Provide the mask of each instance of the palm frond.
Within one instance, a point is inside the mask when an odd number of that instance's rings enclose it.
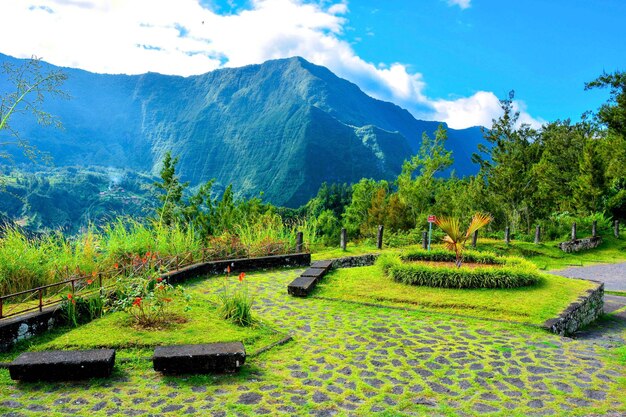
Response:
[[[482,213],[476,213],[473,217],[465,236],[467,238],[473,234],[477,230],[485,226],[492,221],[492,217],[490,215]]]

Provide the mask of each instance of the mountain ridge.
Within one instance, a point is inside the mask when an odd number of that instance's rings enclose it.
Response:
[[[393,179],[400,171],[402,163],[419,149],[422,132],[432,133],[440,123],[415,119],[405,108],[366,95],[357,85],[338,77],[325,67],[317,66],[300,57],[294,57],[236,68],[223,68],[203,74],[186,77],[148,73],[139,75],[97,74],[70,68],[61,68],[69,77],[64,87],[73,97],[71,101],[46,100],[43,108],[61,119],[65,127],[63,131],[39,127],[32,119],[22,119],[12,123],[36,146],[52,155],[58,166],[112,166],[157,174],[164,154],[169,151],[180,158],[179,171],[182,180],[189,180],[194,186],[215,177],[218,190],[231,183],[241,196],[248,197],[263,192],[265,201],[292,207],[302,204],[315,194],[322,182],[357,182],[360,178]],[[450,129],[447,147],[453,151],[456,172],[461,176],[476,172],[469,158],[483,137],[477,127],[463,130]],[[8,58],[0,53],[0,62]]]

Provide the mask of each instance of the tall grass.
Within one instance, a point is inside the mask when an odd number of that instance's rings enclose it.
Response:
[[[6,294],[40,286],[48,282],[50,272],[48,262],[49,257],[52,253],[50,246],[48,241],[44,241],[30,240],[17,229],[9,226],[0,242],[0,294]]]
[[[163,256],[171,256],[188,252],[198,253],[203,246],[202,241],[195,233],[192,227],[178,224],[170,226],[164,226],[157,223],[143,223],[127,218],[118,220],[104,227],[103,232],[104,250],[106,254],[106,263],[110,265],[132,255],[143,255],[148,252],[157,253]]]
[[[296,242],[296,235],[300,228],[300,224],[289,225],[285,225],[279,215],[274,213],[268,213],[257,217],[252,221],[246,221],[235,226],[235,233],[240,240],[242,245],[248,249],[248,256],[261,256],[285,253],[295,250]]]
[[[305,243],[311,240],[315,229],[304,222],[286,226],[278,214],[266,214],[235,226],[232,232],[205,240],[195,232],[192,226],[179,224],[164,226],[155,222],[145,223],[129,218],[120,218],[99,230],[91,228],[75,238],[66,238],[60,233],[55,233],[35,239],[29,239],[17,228],[7,228],[0,240],[0,294],[13,293],[60,281],[71,276],[85,276],[112,269],[117,265],[129,265],[138,259],[166,259],[192,252],[193,256],[180,257],[187,262],[205,257],[214,258],[273,255],[292,252],[295,248],[297,230],[303,230]],[[208,246],[208,250],[201,255],[202,250]]]

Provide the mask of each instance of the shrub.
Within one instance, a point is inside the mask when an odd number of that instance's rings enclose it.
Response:
[[[104,297],[98,292],[94,292],[84,295],[69,292],[63,300],[61,307],[63,313],[62,316],[68,324],[75,327],[88,322],[94,319],[102,316],[104,309]]]
[[[144,328],[160,328],[177,318],[171,311],[172,302],[182,298],[188,303],[189,297],[181,287],[175,287],[169,284],[154,271],[150,271],[137,275],[119,278],[112,307],[112,311],[124,311],[131,315],[135,324]]]
[[[378,259],[377,264],[383,272],[394,280],[405,284],[446,288],[513,288],[538,284],[542,279],[541,275],[533,264],[518,258],[500,258],[491,253],[466,252],[465,257],[466,262],[473,262],[488,265],[499,265],[495,267],[457,268],[453,263],[456,258],[454,253],[441,250],[427,251],[415,251],[402,255],[384,255]],[[415,260],[442,262],[450,262],[451,266],[422,265],[406,263]]]
[[[218,313],[220,317],[241,326],[249,326],[254,323],[251,310],[254,300],[249,292],[247,282],[244,282],[245,277],[245,273],[239,274],[238,283],[230,283],[230,269],[228,269],[228,274],[226,275],[222,292],[218,294]]]

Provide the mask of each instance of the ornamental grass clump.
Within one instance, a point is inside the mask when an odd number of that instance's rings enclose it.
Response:
[[[247,282],[245,282],[245,272],[240,273],[237,281],[230,280],[230,265],[227,269],[222,291],[217,295],[218,311],[219,316],[223,319],[228,320],[240,326],[251,326],[254,322],[251,311],[254,300],[253,296],[249,292]]]
[[[401,255],[395,254],[388,254],[380,256],[377,262],[383,273],[395,281],[410,285],[446,288],[513,288],[536,285],[541,282],[543,278],[535,265],[521,258],[507,257],[499,257],[494,254],[469,251],[464,254],[465,260],[479,265],[472,268],[466,267],[460,268],[456,266],[456,253],[436,249],[431,251],[415,250]],[[429,264],[424,262],[450,262],[449,266]]]

